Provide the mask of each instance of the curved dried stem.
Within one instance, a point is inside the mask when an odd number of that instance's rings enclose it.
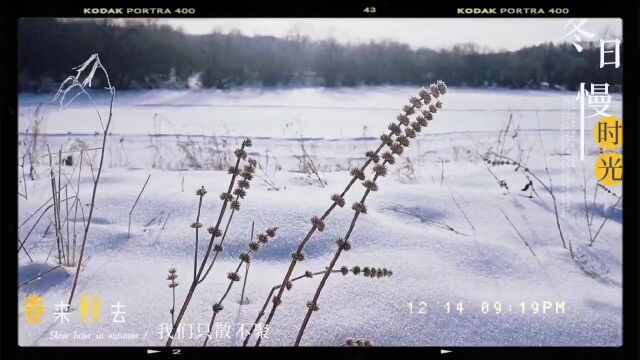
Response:
[[[548,186],[545,182],[544,182],[534,173],[526,166],[518,161],[511,158],[507,156],[498,154],[494,152],[490,152],[489,154],[502,159],[507,160],[518,166],[518,169],[524,173],[530,175],[534,179],[545,189],[552,199],[556,224],[563,247],[563,248],[567,249],[566,243],[564,237],[560,223],[559,212],[556,199],[551,182]],[[547,172],[549,175],[548,166],[547,168]],[[550,174],[549,177],[550,180]],[[573,252],[572,255],[573,258]]]
[[[217,231],[213,231],[205,254],[200,263],[199,269],[189,289],[182,306],[166,342],[165,346],[170,347],[176,332],[192,298],[196,288],[199,285],[201,277],[214,245],[215,239],[218,235]],[[235,166],[233,168],[232,174],[226,194],[215,225],[213,228],[217,230],[220,226],[227,208],[230,202],[229,200],[236,179],[239,173],[239,167],[243,157],[238,153]],[[250,140],[247,139],[242,142],[239,152],[240,153],[244,152],[245,147],[251,144]]]
[[[417,101],[405,107],[404,111],[406,115],[401,114],[398,118],[398,123],[392,123],[389,128],[390,133],[382,135],[380,145],[374,150],[359,170],[361,175],[373,161],[374,157],[378,157],[379,153],[385,145],[384,137],[390,138],[395,133],[393,127],[398,131],[401,124],[406,125],[406,117],[411,114],[417,109],[424,106],[430,109],[432,113],[437,111],[434,105],[429,106],[432,97],[437,99],[434,88],[429,91],[423,88],[419,94],[421,99],[416,99]],[[273,299],[273,304],[265,323],[266,327],[270,324],[278,307],[282,302],[282,297],[285,286],[290,279],[298,260],[293,257],[286,274],[276,295]],[[318,228],[317,224],[313,224],[311,228],[296,249],[296,253],[300,254],[311,237]],[[348,192],[356,181],[358,177],[354,176],[339,195],[339,199],[344,199],[344,195]],[[324,221],[329,216],[338,203],[335,200],[318,220]],[[438,85],[442,85],[443,89],[442,94],[446,93],[446,86],[439,81]],[[254,346],[259,346],[263,338],[259,338]],[[424,104],[420,101],[424,101]]]
[[[260,311],[246,337],[242,345],[246,347],[253,333],[260,321],[265,312],[274,292],[281,287],[281,285],[277,285],[272,287]],[[326,274],[327,270],[312,272],[308,271],[298,276],[291,278],[289,283],[292,284],[297,281],[306,278],[311,278],[317,275],[321,275]],[[362,273],[362,269],[358,266],[348,269],[348,272],[357,275]],[[393,272],[386,269],[377,269],[385,276],[391,276]],[[332,270],[328,273],[332,274],[341,273],[346,276],[346,274],[343,269],[347,266],[343,266],[341,270]]]
[[[338,246],[338,248],[317,288],[313,298],[301,326],[300,327],[294,346],[298,346],[312,314],[313,312],[317,310],[317,302],[333,268],[344,249],[352,233],[356,223],[361,213],[362,212],[356,209],[348,229],[344,237],[344,241],[342,245]],[[364,193],[360,201],[360,204],[364,205],[367,198],[371,191],[371,189],[367,188]],[[374,184],[379,176],[377,173],[373,178]],[[387,162],[386,160],[382,163],[384,166]]]
[[[78,81],[77,79],[81,74],[85,67],[93,60],[95,61],[92,70],[81,85],[81,89],[84,91],[84,85],[90,85],[93,76],[98,68],[102,70],[107,79],[108,89],[111,95],[110,100],[108,117],[106,126],[103,126],[104,132],[103,131],[102,143],[100,153],[100,160],[96,175],[92,192],[91,201],[86,225],[84,231],[83,238],[75,276],[72,288],[68,302],[70,308],[77,285],[82,263],[86,243],[95,206],[95,199],[104,161],[104,156],[109,129],[112,121],[113,109],[113,104],[115,96],[115,89],[110,82],[108,72],[102,65],[97,54],[93,54],[78,70],[78,75],[74,77],[74,81]],[[59,88],[63,89],[64,83]],[[102,126],[102,120],[98,111]]]
[[[264,241],[253,243],[254,247],[250,246],[248,250],[244,253],[240,255],[240,261],[236,268],[234,272],[228,274],[228,278],[230,279],[229,284],[226,290],[220,299],[213,306],[213,312],[203,346],[206,346],[217,315],[223,308],[222,304],[228,295],[234,283],[240,280],[240,276],[238,273],[244,263],[249,264],[250,262],[250,257],[253,252],[258,250],[258,247],[261,242],[266,244],[269,237],[275,236],[275,230],[278,228],[271,228],[274,232],[267,232],[267,234],[272,234],[272,236],[268,236],[265,234],[261,234],[257,237],[265,239]],[[253,240],[253,230],[251,238]]]

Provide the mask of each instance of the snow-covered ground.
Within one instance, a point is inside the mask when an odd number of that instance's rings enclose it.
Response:
[[[385,267],[393,271],[393,277],[376,279],[337,274],[330,277],[301,344],[332,346],[351,338],[368,339],[378,346],[616,346],[621,344],[622,302],[622,211],[614,196],[596,189],[593,168],[599,152],[591,138],[595,117],[587,120],[585,163],[578,160],[577,118],[575,93],[453,89],[442,99],[444,107],[385,178],[379,181],[380,190],[367,198],[368,212],[359,219],[352,236],[353,248],[341,256],[336,265]],[[239,253],[248,247],[252,220],[257,231],[278,225],[278,237],[259,251],[251,264],[246,291],[249,304],[239,305],[241,283],[234,286],[218,316],[209,346],[241,345],[242,324],[252,324],[272,286],[279,284],[290,262],[290,255],[309,228],[312,215],[321,215],[330,204],[329,196],[342,190],[350,178],[348,170],[363,163],[365,150],[376,148],[378,136],[416,89],[401,86],[336,90],[314,89],[211,91],[157,91],[117,94],[113,122],[86,251],[86,260],[68,322],[55,321],[56,304],[67,301],[75,268],[59,268],[19,288],[19,341],[22,346],[164,345],[172,300],[166,277],[169,267],[178,269],[177,306],[181,305],[193,274],[194,231],[189,225],[195,220],[198,200],[195,191],[203,185],[209,192],[204,198],[201,221],[207,228],[215,222],[221,203],[217,195],[228,187],[227,161],[244,136],[253,138],[250,154],[261,164],[239,212],[235,215],[221,260],[197,291],[183,321],[187,328],[174,345],[199,346],[213,306],[228,286],[227,272],[236,269]],[[53,151],[100,147],[100,127],[93,108],[81,100],[62,110],[50,103],[38,108],[42,121],[35,180],[27,179],[27,198],[19,197],[20,224],[51,196],[46,143]],[[571,243],[575,258],[564,248],[556,226],[552,198],[534,181],[536,193],[522,191],[528,180],[513,166],[490,166],[477,157],[494,144],[512,114],[512,120],[503,153],[517,158],[519,142],[527,166],[546,184],[545,159],[549,165],[565,240]],[[295,282],[275,316],[263,345],[292,345],[320,276]],[[315,233],[305,250],[308,259],[297,265],[294,275],[325,269],[336,248],[335,239],[345,235],[353,213],[349,206],[332,211],[323,233]],[[54,231],[45,232],[52,216],[46,214],[35,228],[25,246],[34,262],[19,253],[19,285],[55,265],[55,249],[44,264],[55,240]],[[49,101],[50,96],[21,95],[19,125],[24,142],[38,105]],[[80,295],[102,298],[101,324],[82,324],[79,307]],[[24,297],[35,294],[45,298],[46,311],[41,325],[28,325],[24,313]],[[83,204],[89,203],[93,175],[84,165],[79,195]],[[592,233],[608,218],[591,247],[585,214],[585,175],[587,203],[593,213]],[[305,173],[303,147],[327,184],[321,187],[315,176]],[[150,173],[150,179],[132,216],[130,238],[127,234],[130,209]],[[365,188],[356,185],[347,195],[347,205],[360,198]],[[113,322],[116,302],[123,304],[125,323]],[[615,95],[609,113],[621,115],[621,98]],[[37,215],[18,230],[23,240]],[[95,97],[102,111],[108,99]],[[82,332],[95,335],[87,340],[77,339]],[[499,179],[507,182],[509,191],[498,185]],[[71,178],[73,165],[62,169]],[[89,151],[95,165],[97,151]]]

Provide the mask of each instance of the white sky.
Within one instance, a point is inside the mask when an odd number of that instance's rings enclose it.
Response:
[[[277,19],[228,18],[224,19],[181,19],[158,19],[158,23],[165,23],[191,34],[207,34],[215,30],[225,32],[237,30],[246,35],[269,35],[280,37],[298,33],[314,39],[321,39],[331,36],[344,43],[357,43],[388,39],[410,44],[414,48],[423,47],[438,49],[462,43],[471,42],[494,49],[516,50],[523,47],[548,42],[562,42],[568,39],[561,39],[572,27],[563,28],[570,19],[538,18],[516,19],[497,18],[491,19],[460,18],[452,19],[419,18],[377,19],[331,19],[311,18],[297,19],[293,18]],[[597,40],[606,33],[608,39],[617,38],[622,39],[622,20],[613,18],[594,18],[587,21],[581,28],[596,35],[592,40]],[[583,19],[575,19],[576,24]]]

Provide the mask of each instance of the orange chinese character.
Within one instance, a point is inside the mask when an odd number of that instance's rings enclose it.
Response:
[[[31,296],[25,298],[24,311],[29,325],[36,325],[40,324],[44,315],[44,298],[37,296]]]
[[[621,184],[623,172],[622,163],[622,155],[615,153],[606,153],[597,158],[595,169],[595,175],[599,183],[608,187],[615,186]]]
[[[614,150],[620,148],[622,145],[622,123],[619,118],[611,116],[602,118],[597,124],[594,134],[595,142],[602,148],[608,150]]]
[[[80,315],[82,316],[82,320],[83,324],[97,322],[101,323],[100,311],[102,307],[102,301],[98,297],[94,295],[93,300],[88,296],[81,296],[80,311]]]

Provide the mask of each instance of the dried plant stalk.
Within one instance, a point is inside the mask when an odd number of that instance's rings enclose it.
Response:
[[[517,166],[516,170],[520,170],[524,174],[528,176],[529,175],[539,183],[547,192],[550,196],[552,200],[554,210],[554,214],[558,231],[563,248],[567,249],[567,247],[564,236],[562,230],[560,220],[560,216],[556,198],[554,191],[548,166],[546,166],[546,171],[548,175],[549,179],[549,185],[544,182],[533,172],[524,164],[507,156],[498,154],[494,152],[489,152],[489,154],[495,157],[503,160],[508,165],[513,165]],[[573,258],[573,252],[570,246],[571,255]],[[484,161],[488,160],[487,156]]]
[[[227,198],[232,200],[231,212],[227,221],[224,232],[223,232],[219,242],[215,245],[213,249],[215,253],[210,264],[204,274],[199,279],[198,283],[202,283],[210,273],[219,255],[224,249],[223,245],[228,233],[231,222],[236,211],[239,211],[239,201],[246,196],[246,189],[248,189],[255,173],[257,162],[253,159],[247,159],[248,165],[244,166],[243,171],[239,175],[243,179],[238,180],[236,189],[234,190],[235,198],[229,194],[222,194],[221,196],[226,196]],[[217,229],[209,228],[209,232],[218,231]]]
[[[311,228],[296,250],[292,255],[292,260],[277,295],[273,299],[273,305],[265,323],[266,325],[270,324],[277,309],[281,303],[285,285],[289,280],[297,262],[304,259],[303,249],[317,228],[321,232],[324,228],[324,221],[336,206],[344,206],[344,196],[357,180],[365,180],[365,171],[372,162],[376,163],[375,169],[376,177],[386,175],[387,171],[385,164],[393,164],[395,160],[394,155],[401,155],[405,147],[409,145],[409,138],[415,138],[418,132],[428,125],[428,121],[433,119],[433,115],[443,106],[439,100],[435,104],[431,104],[432,99],[436,99],[442,94],[446,94],[447,88],[444,82],[439,81],[435,84],[431,84],[429,91],[424,88],[419,91],[418,96],[409,98],[410,103],[404,106],[401,114],[397,116],[398,123],[391,123],[388,128],[391,133],[382,135],[380,145],[373,151],[366,152],[368,158],[361,168],[356,168],[351,171],[352,178],[341,194],[332,195],[333,203],[320,218],[313,217]],[[422,113],[415,117],[415,121],[411,122],[409,116],[416,113],[417,109],[423,108]],[[364,182],[366,187],[368,183],[372,187],[367,189],[366,195],[376,186],[374,178],[373,182]],[[390,150],[380,156],[380,151],[387,145]],[[356,210],[356,215],[352,221],[352,226],[354,225],[360,211]],[[259,346],[263,338],[259,338],[255,345]],[[381,164],[378,163],[381,158],[385,161]],[[366,211],[361,201],[362,209]]]
[[[244,305],[245,292],[248,275],[250,264],[250,262],[247,262],[245,266],[245,273],[243,281],[243,285],[241,293],[240,301],[240,305]],[[251,231],[251,235],[250,237],[252,240],[254,233],[254,227],[255,223],[252,221]]]
[[[149,174],[135,201],[130,210],[128,214],[128,220],[129,218],[128,225],[128,229],[127,238],[130,238],[130,233],[131,223],[133,211],[134,211],[141,196],[145,189],[150,178],[151,174]]]
[[[343,239],[339,239],[338,243],[338,248],[316,290],[313,300],[307,303],[308,310],[299,331],[294,345],[298,347],[305,329],[313,312],[319,310],[318,300],[323,289],[339,257],[343,251],[351,247],[349,240],[355,226],[357,220],[360,215],[366,213],[365,201],[372,190],[371,188],[367,188],[364,194],[359,202],[354,203],[352,207],[355,212],[348,229]],[[380,174],[376,174],[371,182],[374,184]],[[387,162],[386,160],[382,162],[383,167]]]
[[[230,281],[228,286],[225,292],[219,300],[212,307],[213,313],[210,322],[207,335],[204,342],[203,346],[206,346],[216,318],[218,313],[224,309],[222,304],[228,295],[234,283],[240,281],[240,275],[238,274],[243,264],[249,264],[252,253],[257,252],[262,244],[266,245],[269,241],[269,239],[275,237],[278,227],[271,227],[264,232],[257,235],[257,241],[253,242],[253,231],[252,234],[248,250],[239,255],[240,261],[234,272],[230,272],[227,276]]]
[[[194,252],[193,275],[193,281],[196,281],[197,269],[198,254],[199,248],[199,229],[203,226],[200,222],[200,218],[202,206],[203,197],[207,192],[203,186],[195,193],[199,196],[198,204],[197,213],[195,222],[190,226],[195,229],[195,241]]]
[[[180,284],[175,281],[178,277],[177,272],[175,268],[171,268],[170,270],[169,268],[169,275],[167,276],[167,280],[171,282],[167,286],[172,289],[172,307],[170,310],[171,317],[172,321],[172,327],[175,323],[175,319],[174,315],[175,311],[175,303],[176,295],[175,291],[176,287]]]
[[[77,87],[81,91],[76,95],[85,94],[93,104],[93,100],[85,90],[85,86],[91,86],[91,82],[97,70],[101,70],[106,77],[107,87],[110,93],[109,111],[106,126],[105,126],[99,111],[94,105],[103,130],[102,139],[102,145],[100,151],[100,160],[97,172],[94,181],[89,211],[85,228],[74,281],[67,305],[71,306],[80,273],[86,243],[95,206],[95,199],[104,161],[104,156],[108,134],[112,119],[113,102],[115,97],[115,89],[110,82],[108,73],[100,61],[98,54],[93,54],[87,61],[77,68],[77,75],[67,78],[62,84],[54,99],[60,98],[61,105],[64,105],[64,99],[70,90]],[[81,83],[80,77],[86,68],[93,63],[92,67],[89,73]],[[67,104],[74,100],[72,98]]]
[[[340,270],[331,270],[330,274],[340,273],[344,275],[351,273],[356,276],[362,274],[366,277],[389,277],[393,275],[392,271],[385,268],[366,267],[362,268],[359,266],[355,266],[350,269],[343,265]],[[282,286],[280,285],[275,285],[270,291],[255,321],[244,340],[243,346],[247,346],[248,343],[259,322],[264,314],[271,298],[274,292]],[[294,282],[306,278],[312,278],[317,275],[324,275],[328,270],[323,271],[315,271],[317,272],[306,271],[301,275],[294,277],[287,283],[286,288],[287,290],[291,290]]]
[[[250,139],[245,139],[239,148],[235,151],[236,159],[235,165],[228,170],[231,175],[230,182],[227,191],[221,194],[221,199],[223,203],[219,213],[218,218],[214,226],[209,227],[208,231],[211,235],[205,254],[200,262],[200,265],[195,277],[192,282],[168,338],[165,346],[170,347],[176,332],[192,298],[196,288],[204,279],[203,274],[206,265],[214,246],[215,239],[222,236],[222,232],[219,229],[225,214],[227,207],[230,206],[234,212],[240,209],[239,198],[243,198],[246,193],[240,185],[234,190],[234,185],[237,177],[242,176],[244,180],[250,179],[252,172],[248,170],[254,170],[255,166],[255,160],[247,159],[246,147],[250,147],[252,143]],[[240,166],[243,160],[247,160],[248,164],[241,173]],[[232,192],[236,193],[236,198],[233,197]],[[243,181],[242,185],[247,185]]]
[[[342,346],[351,347],[370,347],[374,346],[372,342],[370,340],[358,339],[349,339],[344,342],[346,343],[342,344]]]

